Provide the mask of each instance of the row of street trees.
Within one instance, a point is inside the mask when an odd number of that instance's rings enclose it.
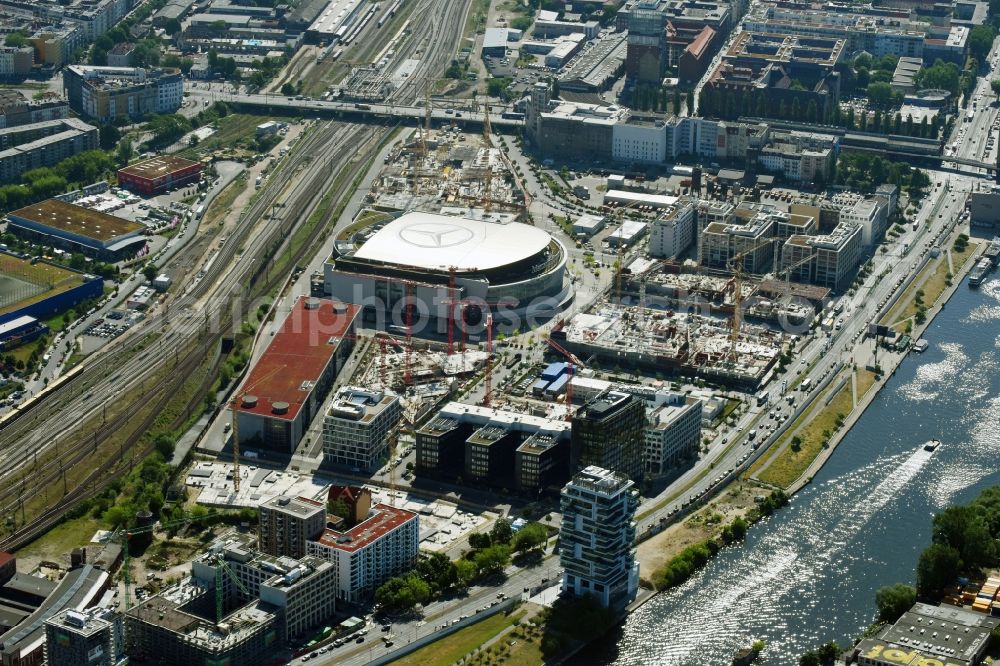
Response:
[[[421,558],[414,570],[403,575],[392,578],[377,589],[374,600],[383,609],[390,612],[400,612],[412,609],[444,594],[456,592],[466,589],[476,581],[501,575],[509,564],[513,553],[529,554],[543,547],[548,538],[548,528],[538,523],[529,523],[515,533],[509,521],[500,518],[489,533],[472,533],[469,538],[470,549],[459,559],[451,562],[445,554],[435,553]]]

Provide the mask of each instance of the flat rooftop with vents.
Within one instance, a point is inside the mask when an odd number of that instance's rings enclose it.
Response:
[[[143,225],[121,218],[55,199],[50,199],[8,213],[10,230],[17,234],[24,234],[42,242],[105,258],[136,251],[146,243]]]
[[[235,407],[240,443],[256,440],[265,447],[288,452],[294,451],[303,433],[316,414],[330,386],[353,347],[355,336],[355,320],[361,308],[356,305],[309,297],[300,297],[239,390]]]

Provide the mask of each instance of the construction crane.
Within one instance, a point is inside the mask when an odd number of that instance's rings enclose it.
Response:
[[[164,523],[158,523],[119,531],[112,534],[111,539],[118,542],[122,546],[123,560],[123,580],[125,587],[125,605],[126,613],[132,606],[131,589],[132,585],[131,576],[131,566],[130,543],[133,537],[142,534],[153,533],[158,529],[163,530],[183,525],[188,525],[196,520],[202,520],[220,515],[224,512],[210,512],[203,516],[196,518],[190,514],[185,514],[185,518]]]
[[[491,407],[492,387],[492,371],[493,365],[492,361],[493,353],[493,320],[492,313],[487,313],[485,325],[487,337],[486,352],[487,354],[484,380],[484,390],[483,405],[487,407]]]
[[[413,314],[412,310],[414,306],[412,294],[413,288],[413,283],[408,280],[404,280],[404,305],[403,310],[405,330],[404,365],[404,386],[410,386],[412,382],[412,374],[411,370],[412,352]]]
[[[234,391],[232,403],[233,459],[233,471],[234,493],[238,494],[240,487],[240,447],[238,407],[250,390],[262,382],[270,378],[285,368],[284,364],[274,368],[264,375],[260,377],[249,387],[244,387],[242,391],[238,390]]]
[[[644,348],[647,339],[646,330],[646,293],[647,281],[650,275],[659,270],[663,262],[657,261],[639,273],[637,277],[639,285],[638,326],[640,332],[639,343],[640,349]]]
[[[796,269],[810,262],[817,257],[817,252],[811,253],[801,260],[785,268],[778,272],[779,279],[783,274],[786,287],[786,292],[789,288],[790,278],[792,272]]]
[[[778,241],[785,240],[779,237],[769,237],[751,247],[736,254],[729,260],[728,265],[733,272],[733,302],[734,312],[731,333],[731,340],[735,354],[735,343],[739,335],[742,322],[742,313],[741,309],[742,299],[742,286],[745,270],[743,264],[745,258],[768,244]]]
[[[456,266],[449,266],[448,298],[447,303],[448,310],[447,314],[448,340],[447,354],[450,358],[454,352],[454,341],[455,309],[457,302],[455,298],[456,290],[456,274],[458,270]]]
[[[483,143],[485,152],[486,166],[484,177],[482,197],[484,206],[486,212],[490,212],[492,201],[492,195],[491,191],[492,183],[492,162],[491,155],[492,151],[491,128],[489,113],[489,107],[488,103],[484,106],[485,110],[483,118]]]
[[[430,132],[432,115],[432,108],[430,94],[430,88],[429,86],[425,88],[425,111],[424,126],[421,135],[421,151],[423,156],[427,156],[427,141]]]
[[[243,593],[248,597],[252,596],[247,589],[238,578],[225,560],[224,556],[221,552],[216,555],[215,582],[216,624],[220,624],[224,615],[224,599],[222,581],[223,572],[225,572]]]
[[[574,375],[577,367],[581,368],[585,366],[576,355],[568,351],[551,339],[551,335],[547,340],[548,345],[566,358],[570,363],[568,370],[570,375]],[[571,379],[566,384],[566,399],[565,397],[566,410],[565,421],[572,421],[572,383]]]
[[[642,202],[637,200],[617,208],[615,212],[616,221],[618,225],[617,231],[611,234],[609,238],[613,237],[615,233],[619,234],[616,255],[615,288],[615,295],[619,304],[621,304],[622,298],[622,285],[625,255],[624,235],[622,231],[622,221],[627,210],[636,206],[642,205]]]

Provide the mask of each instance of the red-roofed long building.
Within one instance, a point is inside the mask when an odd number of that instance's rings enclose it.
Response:
[[[239,391],[239,397],[234,410],[240,444],[252,443],[273,450],[291,453],[295,450],[352,349],[356,338],[355,321],[360,308],[356,305],[308,297],[300,297]]]
[[[308,553],[334,563],[338,583],[337,598],[350,603],[358,603],[371,597],[379,586],[390,578],[413,568],[417,561],[419,545],[419,519],[417,513],[380,503],[375,505],[365,520],[344,531],[339,531],[328,527],[320,537],[307,543]]]

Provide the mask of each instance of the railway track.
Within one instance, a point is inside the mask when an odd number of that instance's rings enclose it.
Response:
[[[125,455],[137,460],[149,453],[149,445],[138,451],[135,446],[163,408],[211,351],[253,311],[254,300],[271,292],[284,282],[286,274],[267,270],[273,258],[287,251],[289,266],[315,255],[319,241],[332,231],[336,221],[329,212],[293,250],[292,239],[326,195],[332,203],[350,194],[358,169],[391,133],[389,125],[348,125],[332,121],[315,127],[293,150],[282,169],[254,199],[204,275],[184,295],[167,301],[169,305],[87,362],[74,379],[60,385],[26,411],[0,425],[0,515],[16,518],[18,512],[64,477],[65,470],[84,464],[94,468],[75,488],[69,488],[47,508],[0,541],[0,548],[14,549],[36,537],[57,522],[71,507],[102,489],[108,481],[126,472]],[[442,73],[458,44],[468,8],[466,0],[424,0],[415,34],[440,34],[450,26],[455,39],[435,39],[421,56],[421,62],[411,79],[394,94],[393,101],[405,103],[421,98],[423,91],[418,81]],[[93,458],[110,435],[132,428],[118,456],[94,462]],[[104,408],[104,400],[121,400],[110,421],[94,425]],[[135,416],[152,403],[154,408],[135,425]],[[146,377],[163,374],[153,386],[146,386]]]

